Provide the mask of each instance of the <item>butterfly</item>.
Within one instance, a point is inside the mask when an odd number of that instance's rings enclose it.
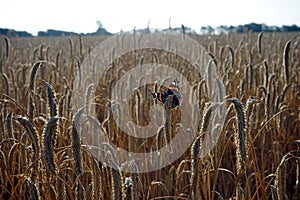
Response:
[[[168,99],[172,99],[172,108],[174,108],[181,105],[182,103],[182,95],[180,91],[180,88],[179,81],[180,80],[176,79],[175,80],[174,79],[166,92],[158,93],[152,93],[152,97],[165,104],[168,102]]]

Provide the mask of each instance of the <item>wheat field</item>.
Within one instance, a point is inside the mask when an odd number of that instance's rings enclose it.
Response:
[[[113,162],[113,168],[101,162],[91,154],[82,141],[81,135],[74,125],[82,111],[74,113],[72,109],[73,84],[83,61],[96,45],[105,40],[106,36],[89,37],[17,38],[0,37],[0,168],[0,199],[180,199],[274,199],[300,199],[300,37],[295,33],[250,33],[244,34],[212,35],[192,35],[191,37],[203,45],[220,72],[226,91],[224,102],[227,106],[221,134],[213,150],[204,159],[198,157],[203,135],[208,134],[208,128],[214,107],[209,104],[210,100],[207,90],[207,83],[197,76],[189,76],[195,90],[193,95],[197,100],[200,110],[199,125],[191,146],[174,162],[159,170],[141,173],[134,161],[126,165],[132,173],[124,172],[123,166]],[[172,55],[155,52],[150,56],[144,51],[129,53],[114,60],[112,70],[108,70],[105,77],[99,80],[96,90],[96,99],[90,99],[91,88],[84,93],[87,102],[96,102],[97,118],[90,117],[100,129],[115,145],[126,150],[143,152],[160,148],[174,137],[178,128],[180,109],[176,108],[166,112],[168,117],[164,126],[156,135],[145,140],[129,136],[118,128],[110,112],[110,102],[111,88],[124,72],[124,68],[139,62],[154,59],[156,63],[166,59],[171,67],[177,70],[178,62],[184,66],[185,76],[194,72],[183,60],[176,61]],[[151,91],[159,90],[160,85],[155,83],[145,87],[138,88],[131,97],[130,106],[132,115],[136,124],[145,125],[150,121],[148,114],[151,105],[158,103],[151,96]],[[99,155],[111,158],[116,157],[109,144],[101,146]]]

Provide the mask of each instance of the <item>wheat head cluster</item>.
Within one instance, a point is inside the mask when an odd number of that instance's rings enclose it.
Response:
[[[80,76],[83,61],[96,45],[105,40],[107,36],[88,36],[29,38],[12,38],[0,36],[0,199],[57,199],[61,200],[74,199],[86,200],[91,199],[191,199],[199,200],[224,199],[294,199],[300,199],[300,36],[294,33],[249,33],[245,34],[231,33],[227,35],[190,35],[205,48],[210,59],[207,66],[208,71],[218,69],[221,78],[215,82],[217,88],[223,82],[226,93],[222,102],[227,107],[222,117],[225,123],[220,127],[211,127],[212,118],[217,111],[215,106],[211,101],[208,89],[210,83],[197,74],[191,64],[176,55],[158,50],[145,50],[133,51],[113,59],[113,61],[97,84],[88,86],[83,97],[87,106],[75,112],[72,109],[74,83],[78,74],[81,82],[86,82],[85,77]],[[180,128],[180,120],[184,112],[178,107],[171,109],[166,108],[164,124],[156,130],[154,136],[144,139],[128,135],[117,126],[116,120],[123,120],[113,118],[110,99],[114,85],[132,67],[146,62],[163,63],[180,72],[192,84],[192,92],[183,94],[188,95],[197,102],[200,113],[198,119],[199,128],[194,133],[186,132],[186,137],[191,137],[192,145],[174,162],[161,169],[139,174],[140,169],[135,160],[125,163],[116,163],[116,157],[120,156],[109,143],[97,144],[102,133],[116,146],[132,152],[145,152],[154,151],[161,148],[170,142]],[[145,126],[150,122],[149,113],[150,107],[159,102],[152,98],[151,92],[163,90],[161,83],[168,79],[136,88],[130,98],[129,107],[134,123]],[[92,141],[99,146],[96,154],[110,161],[110,165],[99,161],[83,142],[82,134],[75,124],[80,119],[93,126],[83,127],[97,130],[99,134],[83,139]],[[210,130],[219,130],[220,135],[213,148],[205,157],[199,157],[204,137],[210,135]],[[83,114],[84,109],[88,109],[92,102],[98,117]],[[152,160],[148,160],[144,167],[150,167]],[[123,87],[131,87],[129,82]],[[154,158],[164,161],[163,157]],[[171,148],[178,148],[177,144]]]

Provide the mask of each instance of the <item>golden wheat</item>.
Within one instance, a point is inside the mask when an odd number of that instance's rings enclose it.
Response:
[[[118,57],[114,49],[110,56],[111,64],[99,79],[99,83],[89,85],[82,97],[85,102],[84,107],[73,113],[73,101],[75,77],[78,76],[78,88],[88,80],[82,74],[84,59],[99,42],[108,38],[104,36],[93,37],[21,38],[0,37],[0,199],[234,199],[299,199],[299,153],[300,111],[299,35],[283,33],[250,33],[244,34],[235,34],[203,36],[199,35],[189,35],[206,48],[209,61],[204,67],[211,74],[218,69],[221,78],[205,78],[196,73],[192,64],[169,52],[153,49],[133,51]],[[112,104],[111,99],[114,86],[123,75],[135,67],[150,62],[169,66],[183,74],[192,86],[192,93],[185,94],[198,103],[200,113],[190,113],[192,119],[202,119],[194,134],[191,129],[186,131],[186,138],[194,135],[193,144],[175,161],[159,170],[145,173],[139,173],[138,160],[132,160],[125,163],[117,163],[122,156],[121,149],[137,152],[149,152],[159,150],[170,142],[181,128],[180,119],[188,116],[178,108],[167,110],[161,118],[166,122],[155,130],[157,134],[144,140],[127,135],[117,124],[115,120],[121,121],[120,117],[115,119],[111,109],[114,105],[119,114],[121,108]],[[151,92],[159,92],[159,81],[135,89],[129,101],[131,115],[133,119],[131,126],[132,132],[136,131],[133,123],[143,126],[150,122],[149,109],[155,102],[151,97]],[[224,126],[212,125],[217,115],[222,115],[215,105],[211,103],[211,94],[220,102],[229,102],[221,97],[227,96],[231,103],[224,114]],[[210,130],[219,130],[221,135],[214,148],[207,157],[199,156],[206,147],[203,143],[204,137],[214,137]],[[144,161],[144,169],[152,169],[155,158],[161,165],[166,158],[154,155],[151,159]],[[83,142],[90,139],[97,148],[94,155]],[[127,89],[133,87],[133,79],[122,85],[122,97]],[[119,40],[120,45],[126,45],[126,36]],[[82,128],[92,134],[83,137]],[[95,155],[102,157],[108,163],[100,162]],[[180,144],[174,144],[170,150],[178,148]],[[142,76],[137,82],[142,83],[146,80]],[[102,143],[104,135],[110,140]],[[168,76],[160,82],[169,81]],[[97,116],[89,116],[95,111]],[[138,47],[140,38],[135,41]],[[115,150],[114,145],[120,148]],[[121,171],[125,168],[130,171]],[[188,37],[187,33],[182,37]]]

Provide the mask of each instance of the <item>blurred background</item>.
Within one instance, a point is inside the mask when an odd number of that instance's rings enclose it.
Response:
[[[116,0],[109,1],[89,0],[76,2],[67,0],[63,1],[58,0],[48,1],[29,0],[25,1],[19,0],[0,0],[0,23],[1,33],[5,35],[9,32],[18,31],[19,36],[41,36],[55,34],[62,34],[67,35],[72,33],[91,34],[106,34],[145,28],[156,29],[181,28],[183,24],[186,28],[186,31],[201,34],[212,34],[233,31],[243,32],[246,25],[256,32],[265,31],[299,31],[300,19],[300,1],[296,0],[287,0],[283,1],[277,0],[229,0],[225,1],[219,0],[209,0],[211,1],[197,0],[174,1],[166,0],[162,1],[158,0],[145,1],[131,0],[124,1]],[[50,33],[46,32],[50,29]]]

